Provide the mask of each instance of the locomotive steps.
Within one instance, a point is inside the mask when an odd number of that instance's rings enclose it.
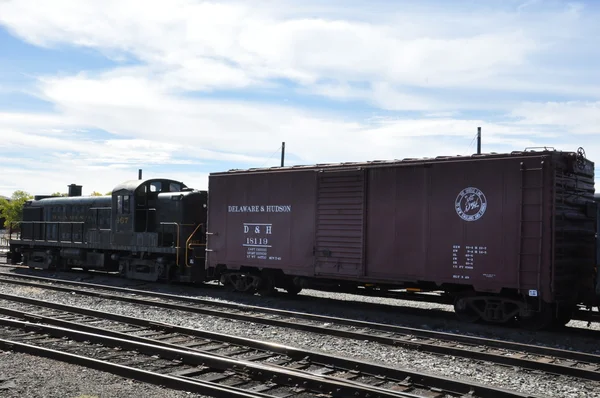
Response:
[[[289,328],[327,335],[353,339],[374,341],[383,344],[444,355],[450,355],[547,372],[555,374],[568,375],[590,380],[600,380],[600,357],[596,355],[544,347],[426,330],[365,322],[280,310],[190,298],[165,294],[102,285],[54,280],[46,278],[26,277],[26,279],[50,282],[54,285],[23,280],[23,275],[16,278],[0,278],[4,282],[75,293],[82,295],[99,297],[147,306],[164,308],[262,324]],[[120,292],[118,294],[110,294],[106,291]]]
[[[260,341],[212,333],[134,318],[3,294],[0,299],[8,303],[19,302],[18,310],[4,307],[5,303],[0,303],[0,314],[20,320],[0,318],[0,336],[10,335],[13,343],[0,339],[0,346],[80,364],[142,380],[163,384],[190,391],[209,392],[215,396],[265,397],[270,396],[303,397],[318,393],[333,397],[406,397],[427,396],[522,397],[527,395],[486,386],[456,381],[450,379],[332,356]],[[72,355],[63,351],[83,353],[93,358]],[[59,346],[58,351],[44,349],[46,345]],[[34,344],[22,344],[22,339]],[[86,342],[102,345],[88,346]],[[75,346],[72,342],[85,342]],[[157,375],[155,380],[151,379],[151,374]]]

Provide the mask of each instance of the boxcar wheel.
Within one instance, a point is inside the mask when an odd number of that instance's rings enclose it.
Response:
[[[532,311],[526,316],[519,316],[519,324],[523,329],[531,331],[537,331],[546,329],[552,326],[557,320],[554,314],[553,307],[545,303],[542,303],[541,311]]]
[[[274,286],[273,280],[271,276],[267,274],[263,274],[261,277],[260,282],[259,282],[257,291],[260,296],[271,296],[275,294],[276,290]]]
[[[289,296],[295,296],[299,294],[302,289],[303,288],[292,283],[290,283],[285,289]]]
[[[472,308],[468,304],[468,300],[469,296],[457,296],[454,301],[454,310],[457,317],[460,321],[469,323],[473,323],[477,322],[481,318],[479,314]]]
[[[574,308],[569,308],[559,307],[557,310],[556,315],[553,321],[553,325],[557,327],[563,327],[571,321],[573,316]]]

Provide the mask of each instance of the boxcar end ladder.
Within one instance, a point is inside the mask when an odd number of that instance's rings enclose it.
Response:
[[[544,161],[542,160],[539,167],[528,168],[522,161],[520,165],[521,178],[520,234],[519,247],[518,280],[518,288],[521,292],[523,280],[532,280],[526,276],[536,273],[536,291],[528,290],[527,295],[533,297],[539,297],[541,286],[541,275],[543,240],[544,193]],[[538,299],[539,310],[541,311],[541,299]],[[535,269],[531,269],[533,264],[535,264]]]

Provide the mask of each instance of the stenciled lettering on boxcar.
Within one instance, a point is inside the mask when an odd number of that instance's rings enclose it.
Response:
[[[468,245],[464,247],[464,255],[460,257],[461,245],[453,245],[452,250],[452,261],[454,274],[452,275],[453,279],[470,279],[471,277],[468,273],[475,270],[476,260],[475,262],[476,257],[487,255],[487,246],[476,246]],[[494,273],[493,276],[489,274],[484,274],[485,277],[496,277]]]
[[[455,201],[455,209],[459,217],[466,221],[477,221],[483,216],[487,208],[487,199],[481,190],[473,187],[469,187],[462,190],[458,195]]]
[[[281,257],[269,253],[273,247],[273,241],[271,238],[274,233],[274,228],[273,223],[247,222],[242,222],[243,234],[243,240],[242,245],[246,250],[246,258],[250,259],[278,261],[282,261]],[[291,213],[292,205],[231,205],[227,207],[229,213]]]
[[[291,205],[270,205],[266,206],[252,205],[243,205],[239,206],[228,206],[228,212],[233,213],[287,213],[291,212]]]
[[[247,259],[272,260],[281,260],[281,257],[275,258],[269,255],[269,248],[272,248],[270,237],[273,232],[273,224],[269,223],[243,223],[244,235],[244,241],[242,245],[247,248]]]

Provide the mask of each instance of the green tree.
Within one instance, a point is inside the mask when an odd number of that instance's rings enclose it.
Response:
[[[92,196],[103,196],[100,192],[94,191],[89,195]]]
[[[55,192],[50,195],[50,196],[57,197],[66,197],[69,195],[66,193]]]
[[[8,228],[11,224],[22,220],[23,204],[28,200],[33,199],[33,196],[26,192],[21,190],[16,190],[12,195],[10,200],[0,198],[0,215],[5,219],[4,226]]]

